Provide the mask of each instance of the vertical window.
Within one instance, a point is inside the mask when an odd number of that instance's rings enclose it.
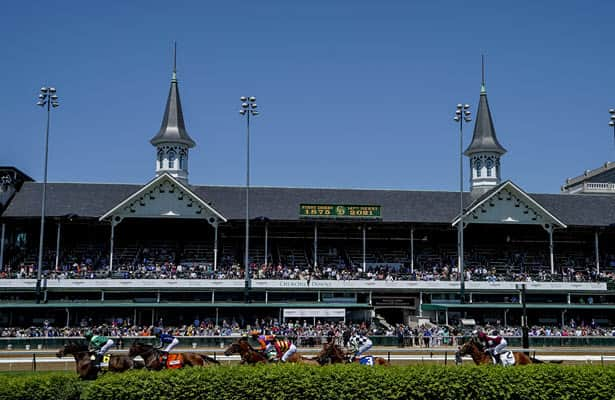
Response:
[[[476,175],[477,177],[481,177],[482,163],[480,160],[477,160],[475,164],[476,171]]]
[[[181,152],[180,150],[179,163],[179,167],[181,170],[185,170],[186,168],[186,152],[187,151],[183,150]]]
[[[492,175],[493,161],[490,159],[486,161],[487,175],[489,177],[493,176]]]
[[[175,151],[172,150],[168,152],[168,165],[169,169],[174,169],[175,167],[175,163],[176,155]]]

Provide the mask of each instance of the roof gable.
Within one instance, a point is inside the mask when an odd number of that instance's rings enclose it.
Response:
[[[510,181],[506,181],[477,199],[469,206],[463,216],[464,222],[471,223],[500,224],[514,224],[537,225],[554,225],[563,228],[567,228],[565,224],[551,212],[544,207],[528,194],[519,187]],[[455,226],[460,220],[459,216],[451,223]]]
[[[164,173],[151,181],[125,199],[101,216],[99,220],[113,219],[119,221],[124,218],[166,218],[199,219],[207,219],[210,224],[228,221],[224,216],[191,190],[188,186],[168,174]]]

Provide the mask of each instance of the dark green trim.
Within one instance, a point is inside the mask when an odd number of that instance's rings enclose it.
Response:
[[[7,302],[7,303],[0,302],[0,308],[4,309],[43,308],[144,308],[148,309],[153,308],[335,308],[358,309],[368,309],[372,307],[367,304],[352,304],[338,303],[334,304],[318,303],[291,303],[287,302],[275,303],[257,303],[225,302],[221,303],[201,302],[171,302],[149,303],[118,301],[108,301],[102,302],[98,301],[76,302],[50,302],[42,304],[37,304],[33,301],[27,302],[23,301],[18,303]]]
[[[460,304],[452,304],[433,303],[429,304],[422,304],[422,311],[439,311],[469,309],[520,309],[523,307],[518,303],[482,303]],[[615,310],[615,304],[578,304],[556,303],[527,303],[527,309],[580,309],[594,310],[598,309]]]

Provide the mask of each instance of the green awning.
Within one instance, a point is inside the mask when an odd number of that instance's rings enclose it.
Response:
[[[522,305],[518,303],[468,303],[464,304],[438,303],[433,303],[429,304],[422,304],[422,311],[449,311],[469,309],[475,310],[478,309],[522,309]],[[525,306],[529,309],[548,309],[593,310],[603,309],[610,310],[610,309],[615,310],[615,304],[579,304],[557,303],[529,303]]]

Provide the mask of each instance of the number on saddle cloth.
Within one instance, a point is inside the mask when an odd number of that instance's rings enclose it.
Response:
[[[502,363],[503,366],[511,366],[515,364],[515,359],[513,353],[510,351],[506,351],[508,352],[503,353],[500,355],[500,359]]]
[[[360,358],[359,363],[361,365],[373,366],[375,365],[373,356],[364,356]]]

